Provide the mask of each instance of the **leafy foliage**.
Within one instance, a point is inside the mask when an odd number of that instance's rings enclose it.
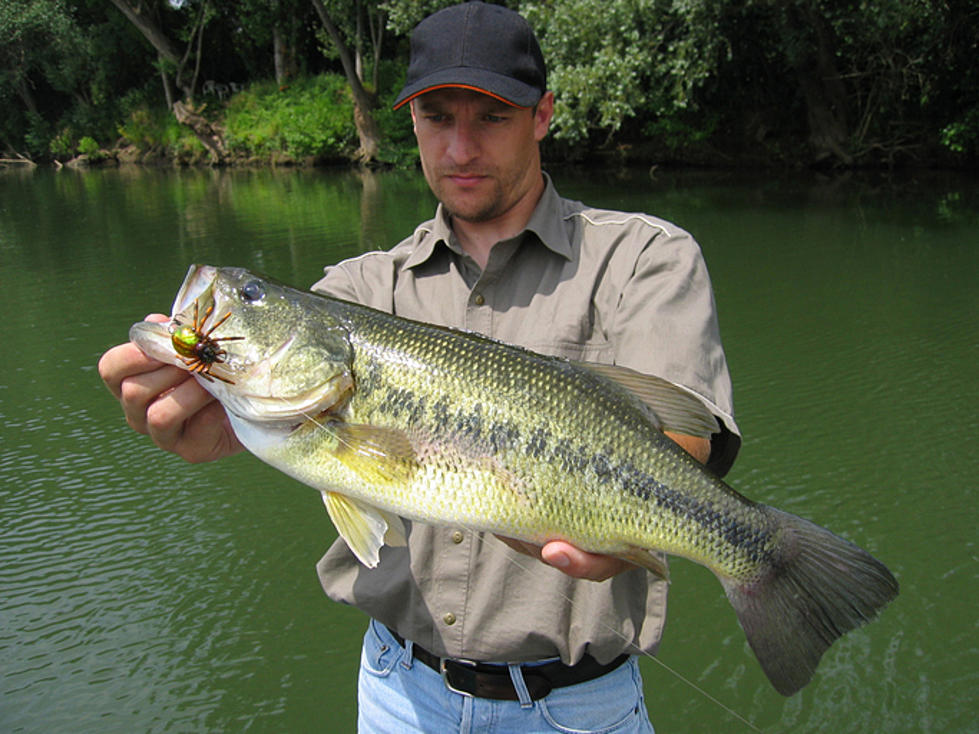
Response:
[[[536,29],[549,67],[549,82],[558,100],[554,123],[556,136],[571,141],[585,140],[591,131],[600,130],[607,136],[614,135],[627,119],[640,114],[664,116],[696,106],[695,92],[716,67],[725,49],[725,40],[715,31],[721,4],[707,0],[668,3],[661,0],[567,0],[557,3],[540,0],[527,0],[519,8]]]
[[[355,144],[356,134],[353,125],[352,102],[343,77],[334,74],[300,79],[281,89],[270,82],[256,84],[233,97],[227,109],[225,118],[228,145],[234,153],[257,156],[267,156],[281,151],[297,160],[309,157],[337,158]]]

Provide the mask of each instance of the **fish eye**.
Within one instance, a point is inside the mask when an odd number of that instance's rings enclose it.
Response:
[[[240,292],[240,297],[246,302],[251,303],[255,303],[264,299],[266,293],[263,284],[257,280],[251,280],[241,287]]]

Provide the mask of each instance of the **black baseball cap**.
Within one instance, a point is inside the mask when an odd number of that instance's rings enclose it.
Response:
[[[546,66],[537,40],[528,22],[517,13],[504,7],[477,2],[468,2],[440,10],[421,21],[414,29],[411,38],[410,60],[405,85],[394,103],[394,110],[418,96],[434,89],[453,87],[470,89],[487,94],[516,107],[526,108],[535,105],[546,90]]]

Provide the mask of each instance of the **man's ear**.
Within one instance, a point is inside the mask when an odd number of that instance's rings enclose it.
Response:
[[[535,138],[538,143],[545,137],[548,131],[550,122],[553,116],[554,108],[554,94],[550,91],[546,91],[535,107]]]

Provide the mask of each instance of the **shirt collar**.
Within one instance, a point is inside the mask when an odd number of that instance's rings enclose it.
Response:
[[[530,219],[521,234],[532,232],[546,248],[568,260],[572,259],[572,248],[564,225],[562,201],[548,174],[544,173],[545,189]],[[419,238],[412,253],[405,262],[405,268],[412,268],[426,262],[432,257],[440,243],[455,251],[459,250],[447,215],[441,202],[437,208],[435,218],[418,230]]]

